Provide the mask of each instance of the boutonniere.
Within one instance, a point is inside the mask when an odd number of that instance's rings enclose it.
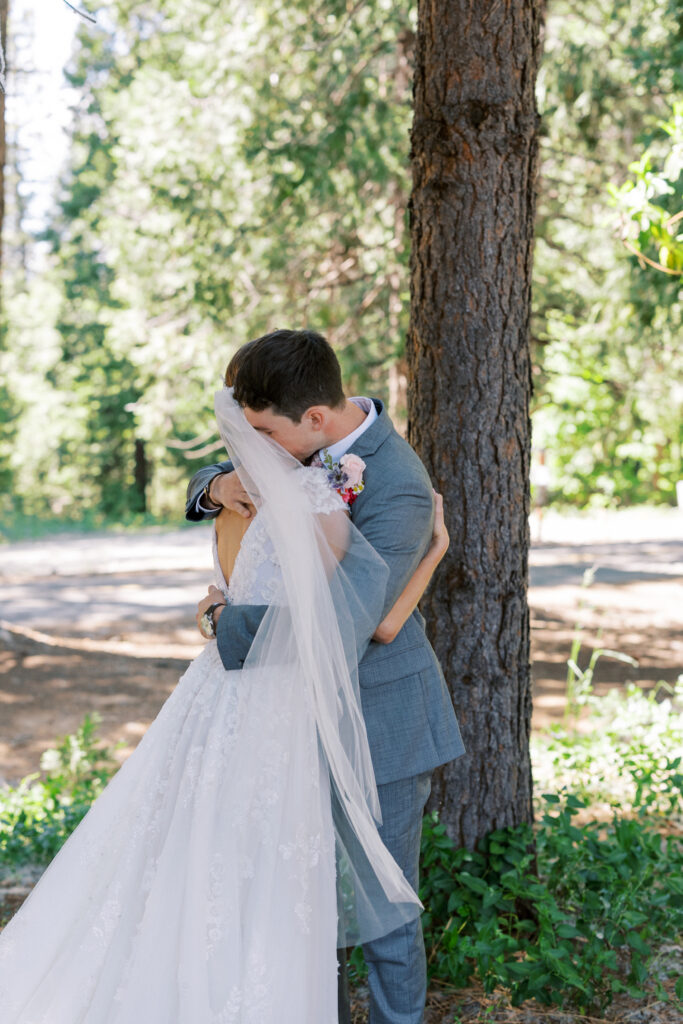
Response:
[[[339,493],[345,503],[350,507],[364,488],[363,472],[367,465],[358,455],[348,454],[342,456],[339,462],[335,462],[325,448],[322,453],[322,464],[327,471],[329,484]]]

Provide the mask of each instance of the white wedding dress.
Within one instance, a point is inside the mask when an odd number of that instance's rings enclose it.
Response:
[[[24,905],[0,936],[0,1021],[4,1024],[337,1024],[337,913],[334,846],[328,773],[320,756],[314,718],[297,679],[285,671],[225,671],[214,640],[209,642],[182,677],[148,731],[56,857]],[[245,534],[228,587],[224,581],[213,544],[217,582],[232,603],[273,604],[282,600],[280,568],[257,515]],[[306,487],[314,512],[344,508],[340,497],[330,489],[323,469],[305,471]]]
[[[214,396],[219,429],[259,510],[245,534],[228,585],[222,575],[214,542],[216,581],[232,604],[269,606],[241,671],[227,671],[212,640],[189,666],[148,731],[60,851],[22,907],[0,935],[0,1024],[337,1024],[337,947],[378,937],[420,914],[421,905],[377,833],[378,799],[357,687],[357,638],[375,629],[363,609],[371,594],[381,608],[386,567],[352,525],[324,469],[307,468],[252,429],[228,388]]]

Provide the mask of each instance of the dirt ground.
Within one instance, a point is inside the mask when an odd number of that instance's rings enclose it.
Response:
[[[117,756],[123,760],[134,748],[191,660],[202,648],[184,636],[185,630],[173,630],[164,642],[163,632],[153,640],[124,632],[101,640],[79,637],[53,636],[4,620],[0,628],[0,779],[13,784],[26,774],[38,770],[41,753],[59,736],[75,731],[86,712],[98,712],[102,719],[101,734],[108,743],[124,743]],[[585,664],[587,653],[596,645],[614,648],[639,660],[638,669],[604,657],[598,665],[596,689],[599,693],[630,680],[653,686],[661,679],[673,684],[682,670],[680,630],[652,623],[622,630],[616,610],[610,616],[599,610],[583,615],[588,620],[583,631]],[[572,616],[563,616],[556,610],[532,606],[532,648],[534,691],[534,728],[540,728],[561,718],[565,703],[566,662],[573,634]]]
[[[195,608],[211,580],[210,531],[205,525],[174,531],[148,530],[135,535],[115,534],[70,536],[0,547],[0,580],[3,597],[0,615],[0,780],[12,784],[39,768],[40,754],[60,736],[75,730],[86,712],[98,712],[102,719],[101,734],[108,743],[124,743],[117,755],[122,761],[133,749],[203,643],[194,623]],[[683,512],[565,518],[548,516],[541,524],[533,521],[529,600],[531,609],[534,728],[539,729],[560,718],[565,706],[566,663],[577,622],[581,627],[583,665],[595,646],[615,649],[638,659],[637,668],[601,658],[595,678],[598,692],[631,680],[653,687],[660,679],[672,684],[683,670]],[[590,1018],[530,1004],[511,1009],[503,995],[485,996],[478,988],[456,992],[433,985],[424,1024],[595,1024],[599,1021],[638,1024],[683,1024],[683,1016],[669,1004],[625,999],[615,1002],[606,1016]],[[25,878],[5,886],[5,918],[22,900],[33,879]],[[354,1024],[366,1024],[366,995],[361,988],[354,1003]],[[595,580],[589,588],[581,587],[584,572],[595,567]]]
[[[120,759],[131,752],[203,642],[194,623],[195,609],[211,578],[210,531],[205,525],[175,531],[149,530],[135,534],[78,535],[0,546],[0,578],[3,596],[0,618],[0,779],[12,783],[38,768],[41,753],[59,736],[75,730],[86,712],[98,711],[102,719],[102,734],[107,743],[123,742]],[[562,716],[565,704],[566,663],[576,623],[581,623],[584,665],[594,646],[613,648],[639,660],[637,669],[604,657],[599,663],[595,678],[597,691],[632,680],[651,687],[661,680],[672,683],[683,670],[683,513],[672,511],[635,519],[625,514],[572,520],[548,516],[542,525],[542,541],[532,545],[529,595],[532,619],[532,666],[534,686],[534,728],[541,728]],[[595,580],[589,588],[580,587],[584,571],[596,566]]]
[[[546,1007],[532,1000],[527,1001],[518,1007],[512,1007],[506,994],[500,990],[487,996],[479,986],[458,990],[432,983],[428,994],[423,1024],[683,1024],[683,1013],[670,1002],[660,1001],[654,996],[638,1000],[628,996],[617,997],[604,1014],[586,1015],[574,1011]],[[352,1005],[352,1024],[367,1024],[367,995],[362,987]],[[669,994],[673,994],[673,982],[665,982],[665,988]]]

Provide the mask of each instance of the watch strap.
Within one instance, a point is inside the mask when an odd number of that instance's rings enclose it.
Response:
[[[225,607],[225,602],[215,602],[209,606],[201,616],[201,620],[208,620],[211,626],[211,636],[216,637],[216,625],[214,615],[215,610],[219,607]]]
[[[210,505],[216,507],[214,508],[219,509],[223,507],[221,504],[216,502],[211,496],[210,491],[210,487],[212,482],[217,476],[222,474],[217,474],[216,476],[212,477],[203,489],[202,493]]]
[[[217,608],[225,606],[225,602],[217,602],[211,605],[210,605],[205,614],[208,614],[212,623],[213,628],[215,633],[216,626],[214,617],[214,613]]]

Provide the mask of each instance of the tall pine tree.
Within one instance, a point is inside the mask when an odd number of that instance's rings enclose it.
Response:
[[[469,847],[490,830],[531,819],[529,618],[527,602],[530,425],[529,404],[531,389],[529,331],[538,121],[533,93],[540,54],[541,9],[538,0],[480,4],[470,0],[419,1],[412,146],[413,186],[411,202],[411,323],[408,344],[409,384],[409,439],[422,457],[444,499],[452,542],[444,566],[424,604],[431,638],[446,673],[463,732],[468,755],[438,771],[432,799],[454,840]]]

